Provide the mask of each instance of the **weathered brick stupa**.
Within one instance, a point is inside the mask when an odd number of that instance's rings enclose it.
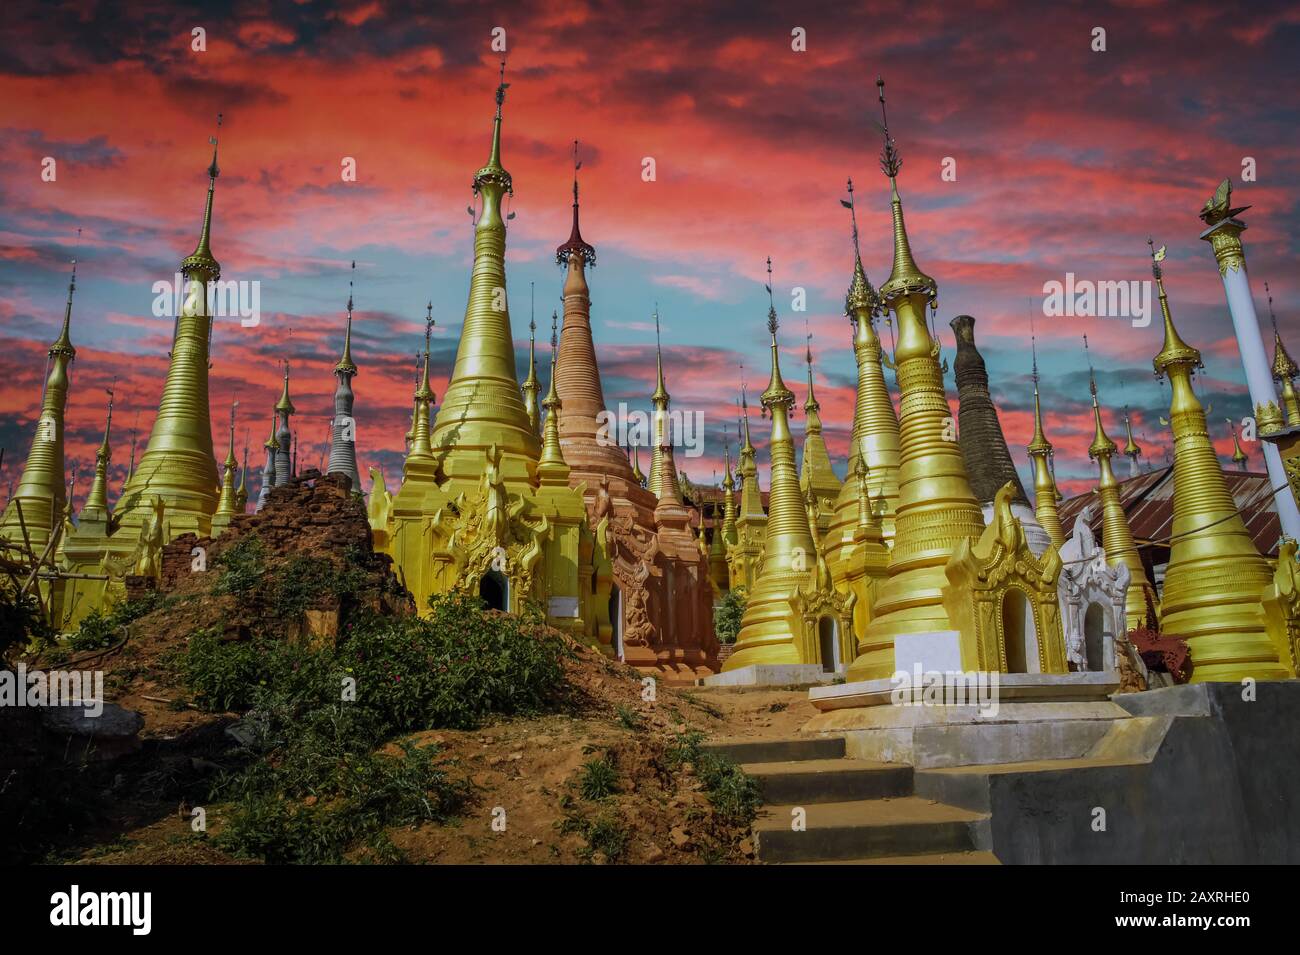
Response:
[[[577,150],[576,140],[571,235],[556,251],[556,263],[566,269],[563,291],[564,318],[553,382],[558,398],[558,434],[572,487],[581,490],[594,542],[584,549],[579,575],[584,601],[590,604],[586,633],[628,663],[670,679],[690,679],[716,669],[717,642],[713,635],[709,567],[690,532],[689,513],[678,494],[676,479],[662,480],[659,496],[643,486],[615,437],[619,430],[607,411],[592,334],[587,269],[596,266],[596,249],[581,236]],[[668,400],[658,346],[656,408],[662,404],[665,415],[657,414],[652,459],[661,473],[673,474],[671,436],[666,431]]]

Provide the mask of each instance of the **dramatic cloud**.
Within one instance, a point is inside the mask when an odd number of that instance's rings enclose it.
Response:
[[[1026,5],[990,0],[960,6],[885,0],[854,11],[841,4],[728,3],[671,8],[546,0],[506,11],[469,2],[221,3],[20,3],[0,40],[0,437],[6,450],[0,482],[15,479],[30,440],[48,348],[63,314],[69,258],[78,258],[68,456],[88,468],[102,432],[106,388],[117,382],[115,468],[124,469],[133,426],[146,441],[165,373],[171,320],[153,316],[154,282],[169,281],[196,241],[216,114],[223,113],[212,247],[226,278],[260,283],[262,322],[252,329],[223,318],[214,328],[211,400],[217,445],[224,448],[230,403],[239,400],[237,443],[247,434],[255,467],[287,359],[306,465],[321,457],[351,261],[356,260],[357,419],[361,463],[397,474],[410,411],[413,355],[422,343],[425,302],[433,302],[435,389],[441,393],[456,349],[472,257],[469,180],[487,155],[498,57],[489,48],[494,27],[504,27],[509,47],[503,159],[516,184],[507,265],[518,358],[525,365],[530,284],[540,327],[557,306],[562,276],[552,251],[569,234],[573,139],[580,140],[584,236],[600,250],[592,276],[593,320],[608,402],[646,409],[653,384],[655,302],[661,310],[668,386],[678,407],[705,414],[706,454],[679,462],[697,482],[721,470],[723,436],[733,444],[742,365],[752,407],[768,376],[764,259],[772,256],[784,375],[804,400],[808,335],[828,442],[842,474],[856,382],[843,299],[852,260],[845,180],[853,178],[864,263],[875,285],[887,278],[892,252],[887,183],[878,170],[876,73],[888,79],[889,120],[905,161],[899,182],[916,260],[940,285],[936,330],[952,358],[951,317],[971,313],[1015,460],[1031,435],[1030,330],[1035,330],[1044,407],[1062,486],[1083,491],[1096,471],[1085,455],[1093,427],[1082,336],[1087,333],[1110,436],[1122,442],[1124,407],[1151,463],[1162,464],[1170,442],[1158,418],[1168,402],[1148,363],[1160,346],[1160,322],[1044,316],[1044,282],[1147,280],[1147,236],[1170,247],[1165,271],[1179,328],[1206,356],[1201,388],[1221,454],[1232,449],[1226,417],[1239,422],[1250,410],[1222,288],[1196,213],[1221,178],[1232,175],[1248,223],[1248,260],[1262,315],[1264,280],[1270,282],[1282,331],[1300,349],[1294,251],[1300,244],[1293,65],[1300,57],[1300,17],[1289,4],[1254,4],[1250,18],[1208,0]],[[791,50],[793,28],[806,30],[807,52]],[[1093,52],[1093,28],[1106,29],[1106,52]],[[755,442],[765,446],[766,423],[754,416]],[[358,180],[340,178],[350,159]]]

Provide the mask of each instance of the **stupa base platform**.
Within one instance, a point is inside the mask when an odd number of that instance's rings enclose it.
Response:
[[[867,681],[810,689],[810,700],[820,712],[802,728],[806,733],[842,733],[850,758],[908,764],[918,768],[960,766],[1084,757],[1103,739],[1117,721],[1128,720],[1131,714],[1108,698],[1119,686],[1114,673],[1076,673],[1063,675],[1025,674],[997,674],[996,689],[986,673],[957,675],[973,679],[959,696],[953,686],[908,686],[897,691],[894,680]]]
[[[842,677],[842,672],[825,671],[820,664],[753,664],[728,671],[709,675],[698,680],[698,685],[712,687],[796,687],[831,683]]]

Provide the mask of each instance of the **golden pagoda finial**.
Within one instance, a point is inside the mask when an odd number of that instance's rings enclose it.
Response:
[[[1085,353],[1088,357],[1089,373],[1089,384],[1095,423],[1094,439],[1088,450],[1090,459],[1097,460],[1104,456],[1108,465],[1110,457],[1117,451],[1117,445],[1106,435],[1099,406],[1098,391],[1095,379],[1095,372],[1091,361],[1088,341],[1086,333],[1083,337]]]
[[[1051,467],[1054,450],[1045,433],[1042,419],[1039,386],[1040,379],[1036,353],[1036,335],[1033,324],[1032,303],[1030,314],[1033,396],[1034,406],[1034,435],[1025,449],[1030,456],[1034,477],[1035,516],[1057,549],[1063,546],[1065,541],[1058,508],[1058,492]]]
[[[1225,418],[1226,422],[1229,424],[1234,448],[1231,460],[1237,465],[1239,470],[1243,472],[1247,471],[1248,460],[1248,456],[1241,446],[1238,440],[1237,430],[1235,424],[1231,418]]]
[[[569,468],[563,456],[559,438],[558,414],[561,404],[556,388],[556,375],[558,340],[558,313],[553,310],[552,321],[551,350],[551,372],[547,394],[541,405],[546,412],[542,449],[538,465],[538,471],[542,484],[567,484]]]
[[[1126,432],[1126,443],[1123,451],[1124,455],[1133,460],[1134,466],[1136,468],[1137,459],[1141,456],[1142,452],[1141,448],[1134,439],[1131,424],[1129,408],[1126,405],[1124,415],[1124,420]]]
[[[230,412],[228,453],[223,464],[224,468],[220,493],[215,514],[227,517],[231,516],[237,512],[237,492],[234,479],[234,473],[237,467],[237,462],[235,454],[236,411],[239,401],[232,401]]]
[[[500,61],[500,79],[495,94],[496,106],[490,155],[487,164],[476,173],[473,184],[475,193],[479,192],[482,185],[489,182],[496,184],[503,192],[513,195],[512,181],[509,173],[501,166],[501,146],[502,110],[506,91],[510,85],[504,81],[505,59]]]
[[[218,137],[214,134],[208,139],[213,148],[212,160],[208,168],[209,184],[200,236],[194,252],[181,262],[181,272],[186,275],[197,269],[209,274],[205,276],[206,280],[214,281],[220,276],[220,267],[211,252],[209,244],[210,239],[215,181],[220,172],[217,161]],[[218,132],[222,124],[222,114],[218,112],[216,125]]]
[[[270,435],[268,439],[264,444],[264,448],[275,451],[279,449],[279,444],[277,436],[278,420],[278,415],[273,413]]]
[[[632,468],[633,476],[636,482],[643,487],[646,485],[646,477],[639,467],[639,445],[633,444],[631,449],[632,451]]]
[[[245,431],[241,471],[239,483],[236,489],[236,509],[241,513],[245,511],[248,498],[247,482],[249,449],[248,440],[248,430],[246,427]]]
[[[1166,256],[1166,246],[1155,249],[1153,241],[1149,236],[1148,244],[1152,261],[1152,272],[1157,284],[1158,293],[1164,324],[1164,345],[1153,361],[1156,376],[1166,375],[1170,366],[1186,366],[1190,372],[1203,367],[1200,351],[1185,343],[1181,338],[1173,322],[1163,281],[1163,271],[1160,264]]]
[[[919,269],[913,258],[906,230],[896,178],[901,166],[901,160],[894,138],[889,134],[883,78],[877,77],[878,96],[882,113],[882,121],[878,126],[883,135],[884,143],[880,159],[881,168],[891,183],[891,201],[894,235],[894,258],[890,277],[880,288],[880,295],[885,305],[890,305],[901,297],[918,294],[923,296],[934,310],[937,306],[937,283]]]
[[[772,356],[771,367],[771,375],[767,389],[759,396],[764,416],[772,413],[773,408],[779,406],[787,410],[794,403],[794,396],[782,379],[779,366],[778,345],[776,335],[779,325],[774,303],[772,284],[772,265],[770,255],[767,259],[767,281],[765,288],[769,296],[769,308],[766,325],[771,339],[770,347]]]
[[[740,456],[743,462],[747,455],[752,461],[757,449],[752,445],[748,414],[747,389],[742,364],[740,408],[741,413],[737,426],[742,428],[742,443],[740,449]]]
[[[651,466],[648,488],[657,498],[663,498],[668,491],[667,484],[676,482],[671,454],[665,454],[665,448],[671,446],[668,411],[671,398],[666,388],[663,370],[660,337],[660,319],[656,301],[653,316],[655,325],[657,382],[655,391],[651,396],[653,411]]]
[[[540,416],[538,398],[540,391],[540,384],[536,373],[535,352],[535,283],[530,282],[529,362],[528,373],[521,387],[523,394],[525,407],[531,425],[535,433],[540,431]]]
[[[808,393],[803,407],[806,415],[811,416],[808,423],[807,428],[814,427],[814,421],[820,409],[820,405],[815,396],[813,368],[813,357],[811,351],[811,344],[812,336],[811,332],[806,330],[806,350],[805,354],[808,382]],[[818,418],[815,423],[816,429],[820,431],[821,424]]]
[[[290,365],[288,359],[283,359],[283,387],[282,394],[275,407],[277,411],[288,415],[292,415],[296,413],[296,409],[292,402],[289,389]]]
[[[349,281],[349,294],[346,307],[347,316],[346,321],[345,340],[342,357],[335,367],[336,372],[354,376],[359,370],[353,361],[350,350],[354,303],[353,298],[354,279],[356,264],[354,259],[351,264],[351,275]]]
[[[107,470],[111,457],[111,448],[110,444],[116,377],[112,386],[106,389],[108,399],[105,428],[102,442],[96,453],[95,473],[91,489],[83,506],[82,513],[83,517],[107,515],[108,511],[107,494]]]
[[[76,351],[70,340],[70,325],[72,303],[75,287],[77,260],[74,256],[71,260],[71,269],[65,311],[60,334],[48,351],[48,355],[53,358],[63,355],[70,361],[75,359]],[[82,230],[78,228],[78,238]]]
[[[854,187],[850,177],[847,181],[848,200],[840,199],[841,204],[850,211],[854,254],[854,272],[846,295],[845,306],[845,314],[855,323],[866,322],[871,336],[875,336],[873,322],[881,307],[879,295],[869,282],[862,264],[859,243],[859,233],[856,217]]]
[[[436,323],[432,315],[432,306],[430,301],[426,307],[424,343],[420,384],[415,393],[415,408],[411,442],[407,457],[426,457],[432,454],[430,424],[430,409],[436,398],[431,388],[429,375],[430,367],[431,335]]]
[[[1300,370],[1285,348],[1279,333],[1273,307],[1273,301],[1267,281],[1264,283],[1275,340],[1272,373],[1274,380],[1280,385],[1282,402],[1288,427],[1300,425],[1300,397],[1297,393],[1294,381]]]
[[[655,392],[651,396],[653,403],[663,403],[666,407],[670,400],[670,396],[666,390],[665,380],[663,370],[660,336],[660,318],[656,301],[653,317],[655,326],[656,342],[656,354],[657,384]]]

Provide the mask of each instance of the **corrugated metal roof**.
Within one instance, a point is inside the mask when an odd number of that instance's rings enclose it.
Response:
[[[1165,466],[1120,482],[1120,499],[1139,549],[1156,551],[1150,555],[1151,563],[1160,564],[1166,559],[1171,528],[1174,484],[1172,466]],[[1265,555],[1275,557],[1281,530],[1267,475],[1234,470],[1224,470],[1225,481],[1257,548]],[[1063,529],[1068,536],[1080,511],[1096,497],[1092,491],[1063,501],[1060,507]],[[1101,516],[1099,507],[1094,509],[1089,525],[1100,535]]]

